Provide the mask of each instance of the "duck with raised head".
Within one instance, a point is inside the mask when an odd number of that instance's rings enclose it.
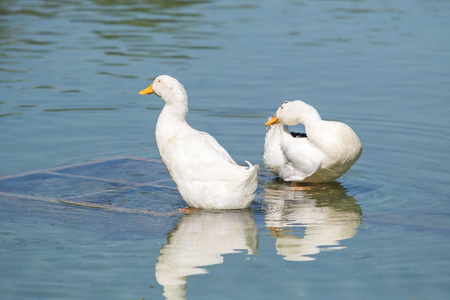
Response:
[[[347,125],[341,122],[323,120],[315,108],[300,100],[282,102],[274,117],[264,124],[267,126],[263,159],[268,170],[279,176],[285,181],[312,182],[327,182],[332,181],[343,175],[358,159],[362,152],[361,142],[355,132]],[[289,131],[288,125],[292,125],[303,124],[305,128],[306,134],[297,134]]]
[[[157,77],[149,87],[138,93],[142,95],[154,93],[162,99],[165,103],[157,121],[155,134],[157,144],[162,160],[175,183],[182,197],[190,207],[209,209],[240,209],[248,207],[251,203],[255,195],[255,191],[257,187],[259,166],[247,162],[248,167],[238,165],[224,148],[208,133],[197,131],[190,126],[186,119],[188,112],[188,98],[184,87],[178,80],[167,75],[162,75]]]

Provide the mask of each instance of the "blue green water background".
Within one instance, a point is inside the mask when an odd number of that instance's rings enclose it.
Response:
[[[2,299],[396,299],[448,299],[450,295],[450,209],[449,119],[450,110],[450,1],[443,0],[386,1],[382,0],[314,1],[241,1],[35,0],[4,0],[0,2],[0,295]],[[160,162],[153,131],[163,102],[155,96],[141,96],[137,94],[159,74],[170,74],[182,81],[189,95],[189,122],[194,128],[211,133],[241,165],[245,159],[262,167],[257,197],[250,210],[235,212],[198,212],[186,215],[171,212],[185,205]],[[359,134],[364,150],[360,160],[335,184],[296,194],[268,173],[262,162],[265,129],[263,124],[283,100],[302,99],[317,108],[323,118],[347,122]]]

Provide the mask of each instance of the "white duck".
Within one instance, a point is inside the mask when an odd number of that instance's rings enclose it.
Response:
[[[328,182],[336,179],[345,173],[358,159],[363,151],[359,138],[349,126],[340,122],[322,120],[319,114],[315,108],[300,100],[283,102],[272,119],[264,124],[268,127],[266,132],[264,152],[264,162],[268,170],[278,175],[285,181],[320,182]],[[302,123],[305,127],[306,135],[291,133],[286,125],[296,125]]]
[[[188,111],[188,98],[184,87],[176,79],[166,75],[162,75],[157,77],[149,87],[138,93],[142,95],[154,93],[166,102],[157,122],[155,135],[157,144],[162,160],[175,183],[181,195],[190,207],[210,209],[240,209],[248,207],[254,198],[254,193],[257,187],[259,166],[246,161],[249,167],[238,166],[225,149],[209,134],[195,130],[188,124],[186,119]]]

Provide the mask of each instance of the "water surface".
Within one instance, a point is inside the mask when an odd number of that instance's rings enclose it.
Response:
[[[0,294],[5,299],[78,299],[83,298],[140,299],[247,299],[251,298],[270,299],[446,299],[450,296],[449,218],[450,166],[447,158],[450,144],[448,137],[450,58],[450,3],[444,0],[378,1],[224,1],[196,1],[94,0],[90,1],[8,0],[0,2],[0,183],[0,259],[2,278]],[[257,197],[249,210],[230,212],[167,213],[185,205],[160,163],[154,136],[155,123],[163,102],[158,97],[137,95],[159,74],[170,74],[183,82],[189,95],[190,125],[213,134],[239,164],[247,160],[262,167]],[[316,107],[324,119],[345,121],[361,138],[364,150],[360,160],[338,182],[303,191],[294,191],[267,172],[263,165],[264,123],[283,100],[301,99]],[[144,158],[133,165],[132,173],[120,172],[111,181],[98,180],[113,173],[81,166],[122,156]],[[79,165],[78,173],[63,174],[59,171],[71,164]],[[155,173],[165,182],[158,186],[146,185]],[[46,199],[71,199],[72,203],[63,203]],[[114,170],[125,170],[119,162]],[[156,164],[139,164],[149,159]],[[74,205],[75,200],[86,206]]]

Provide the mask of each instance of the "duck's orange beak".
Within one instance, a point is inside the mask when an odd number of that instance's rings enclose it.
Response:
[[[142,95],[151,94],[155,92],[153,91],[152,86],[154,84],[151,85],[145,89],[140,91],[139,94]]]
[[[279,123],[279,121],[277,117],[275,115],[274,117],[263,125],[267,126]]]

